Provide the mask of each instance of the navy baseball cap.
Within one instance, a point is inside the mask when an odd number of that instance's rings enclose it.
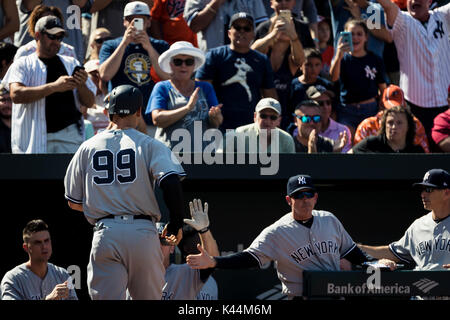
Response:
[[[287,195],[290,196],[299,191],[309,189],[313,190],[315,192],[316,190],[312,181],[312,178],[308,175],[304,175],[300,174],[300,175],[293,176],[289,178],[287,185]]]
[[[254,22],[254,18],[249,14],[245,12],[237,12],[239,13],[235,13],[231,18],[229,24],[229,29],[233,26],[234,22],[240,19],[244,19],[248,21],[252,25],[253,29],[255,27]]]
[[[109,114],[130,115],[135,113],[139,108],[143,106],[143,96],[140,90],[134,86],[128,85],[121,85],[114,88],[104,99],[105,107],[108,110]]]
[[[450,174],[446,171],[442,169],[432,169],[425,173],[423,180],[423,182],[419,183],[414,183],[413,186],[415,187],[419,186],[424,187],[429,187],[439,189],[445,189],[450,187]]]

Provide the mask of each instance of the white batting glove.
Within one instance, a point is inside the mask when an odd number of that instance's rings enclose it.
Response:
[[[209,228],[208,205],[206,201],[203,208],[202,203],[200,199],[193,199],[189,204],[190,212],[192,219],[184,219],[184,222],[189,225],[195,229],[200,233],[208,232]]]

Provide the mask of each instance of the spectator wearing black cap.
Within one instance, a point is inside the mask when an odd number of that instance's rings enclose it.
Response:
[[[84,140],[84,127],[79,105],[91,106],[94,102],[95,87],[84,70],[79,70],[74,73],[75,67],[80,64],[76,59],[58,54],[65,31],[59,19],[54,16],[46,16],[39,19],[35,26],[35,36],[37,43],[36,53],[19,59],[12,64],[5,77],[4,81],[8,86],[13,103],[11,148],[13,153],[70,153],[75,152]]]
[[[221,268],[230,269],[260,267],[269,262],[275,261],[278,275],[282,285],[282,292],[290,299],[302,298],[303,290],[303,270],[318,270],[327,271],[340,270],[340,260],[344,258],[355,264],[359,264],[369,259],[356,245],[339,220],[331,212],[314,209],[318,200],[318,193],[309,175],[299,174],[289,178],[287,185],[287,194],[285,198],[288,205],[291,210],[261,232],[248,248],[241,252],[221,257],[211,257],[207,251],[199,246],[200,254],[187,256],[187,262],[193,269]]]
[[[392,260],[391,265],[396,268],[396,262],[400,262],[415,265],[415,270],[439,270],[450,269],[450,221],[449,217],[450,213],[450,175],[446,170],[440,169],[431,169],[425,173],[422,183],[415,183],[413,186],[420,189],[420,196],[425,210],[432,210],[414,221],[400,240],[393,242],[389,245],[380,246],[358,245],[361,249],[376,258],[386,258]]]
[[[213,84],[218,100],[223,104],[222,111],[224,119],[220,129],[234,129],[240,126],[245,125],[253,121],[254,108],[262,97],[278,98],[273,79],[273,72],[268,57],[250,48],[252,42],[254,38],[254,18],[245,12],[240,12],[233,15],[230,21],[228,35],[231,41],[230,45],[223,46],[212,49],[206,54],[206,63],[196,72],[196,78]]]
[[[198,45],[201,50],[206,51],[210,49],[224,45],[229,43],[226,27],[232,15],[238,12],[245,12],[253,17],[256,25],[268,19],[267,13],[261,0],[241,0],[237,1],[223,0],[186,0],[183,15],[190,29],[197,34]]]

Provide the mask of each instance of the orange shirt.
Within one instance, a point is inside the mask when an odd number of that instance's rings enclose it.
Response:
[[[183,17],[183,13],[185,4],[185,0],[155,0],[151,12],[152,20],[157,20],[160,24],[163,36],[163,40],[167,41],[170,45],[177,41],[187,41],[191,43],[196,47],[198,47],[196,34],[190,29]]]
[[[371,117],[367,118],[360,123],[355,133],[354,140],[354,146],[365,138],[369,136],[377,135],[378,132],[381,126],[381,119],[384,111],[379,111],[376,116]],[[424,127],[418,119],[414,116],[414,121],[416,125],[416,136],[415,134],[414,144],[422,146],[422,147],[426,153],[430,153],[429,145],[425,131]]]

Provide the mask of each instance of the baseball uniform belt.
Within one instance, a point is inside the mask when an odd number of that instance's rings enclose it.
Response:
[[[153,218],[151,216],[147,215],[108,215],[104,217],[98,219],[97,222],[104,219],[115,219],[116,217],[120,217],[125,220],[128,219],[129,216],[133,216],[133,219],[143,219],[148,220],[153,222]]]

